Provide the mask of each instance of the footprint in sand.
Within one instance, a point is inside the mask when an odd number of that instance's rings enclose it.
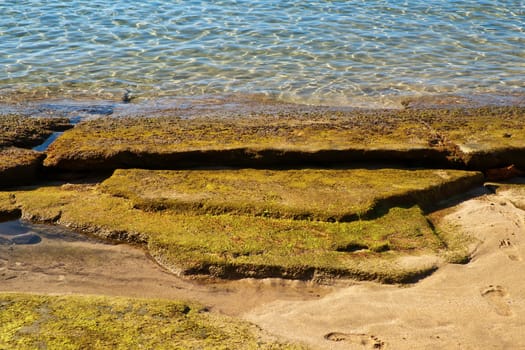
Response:
[[[384,342],[380,340],[380,339],[373,335],[361,334],[352,333],[330,332],[324,336],[324,338],[331,341],[340,342],[345,342],[357,345],[360,345],[367,349],[383,349],[384,345]]]
[[[490,284],[489,286],[481,290],[481,296],[487,300],[489,304],[493,307],[498,315],[505,316],[510,316],[512,313],[509,303],[507,299],[508,294],[504,288],[498,285],[494,286]]]
[[[504,250],[505,253],[510,260],[515,261],[521,261],[522,259],[516,248],[508,238],[507,238],[500,241],[499,248]]]

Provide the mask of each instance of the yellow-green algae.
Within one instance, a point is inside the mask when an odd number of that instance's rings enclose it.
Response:
[[[81,152],[106,152],[124,150],[129,150],[162,152],[212,149],[251,148],[295,148],[305,150],[332,149],[345,148],[349,146],[365,146],[387,144],[395,148],[426,146],[425,134],[411,123],[403,124],[404,118],[382,120],[380,125],[368,124],[362,120],[348,119],[341,117],[318,119],[310,115],[290,118],[281,117],[207,118],[196,118],[186,119],[175,117],[141,117],[97,119],[81,123],[67,132],[56,142],[50,155],[67,149],[59,149],[69,143],[71,151],[77,150]]]
[[[0,186],[19,184],[26,184],[37,179],[37,171],[41,168],[45,154],[27,149],[40,144],[56,130],[63,130],[70,127],[68,118],[36,118],[17,115],[0,115]]]
[[[471,152],[497,150],[503,148],[525,148],[525,108],[516,107],[496,108],[484,107],[486,108],[457,110],[450,116],[450,120],[445,119],[432,121],[432,128],[444,136],[449,141],[457,145],[465,152]]]
[[[303,155],[307,161],[315,152],[326,151],[358,152],[358,154],[339,154],[338,162],[344,157],[365,160],[373,155],[382,159],[424,161],[435,160],[443,162],[447,159],[452,164],[468,163],[469,158],[463,159],[463,149],[468,151],[469,144],[476,143],[476,147],[484,151],[499,150],[503,147],[523,148],[525,108],[515,107],[444,109],[363,112],[355,111],[326,111],[319,113],[263,115],[228,118],[197,118],[185,119],[176,117],[138,118],[106,118],[85,122],[65,133],[50,147],[45,164],[49,166],[88,170],[104,161],[115,162],[117,156],[120,165],[138,166],[140,162],[157,169],[166,155],[185,154],[197,163],[203,152],[221,152],[225,158],[239,156],[231,153],[232,150],[244,150],[243,159],[253,156],[254,160],[262,156],[264,151],[273,151],[269,161],[290,152],[299,152],[289,159]],[[163,168],[174,168],[178,159],[166,159]],[[82,167],[80,163],[90,161],[89,165]],[[110,164],[105,164],[105,168],[111,168]],[[152,158],[154,154],[162,159]]]
[[[221,277],[261,277],[276,276],[292,278],[312,278],[315,273],[392,282],[406,282],[419,278],[437,267],[433,265],[405,267],[398,264],[396,258],[408,255],[442,254],[447,243],[436,235],[426,218],[417,206],[409,208],[392,208],[380,218],[344,223],[315,222],[236,215],[198,215],[167,212],[146,212],[134,209],[131,201],[99,192],[97,186],[63,185],[0,194],[0,200],[10,203],[1,206],[12,206],[13,199],[25,218],[40,221],[54,222],[87,232],[110,238],[144,244],[152,255],[160,262],[175,271],[185,274],[209,274]]]
[[[0,115],[0,148],[13,146],[27,148],[36,146],[44,141],[47,137],[51,135],[53,131],[63,130],[70,127],[69,119],[65,118],[59,118],[55,117],[51,118],[41,117],[29,117],[17,115]]]
[[[101,189],[110,194],[131,199],[135,207],[150,210],[169,209],[180,212],[186,212],[215,214],[232,213],[281,218],[310,219],[328,221],[348,221],[365,216],[373,211],[379,203],[384,203],[390,200],[394,205],[401,201],[405,204],[427,204],[452,195],[465,192],[472,187],[481,184],[483,177],[481,173],[455,170],[407,170],[386,168],[373,170],[361,169],[318,169],[284,170],[279,171],[247,169],[235,170],[216,170],[158,171],[134,169],[126,170],[116,170],[112,176],[101,184]]]
[[[10,169],[17,167],[27,167],[32,166],[36,164],[40,164],[45,155],[39,152],[20,148],[10,147],[8,148],[0,149],[0,174]]]
[[[195,152],[219,152],[227,159],[238,156],[227,153],[236,150],[243,150],[242,159],[251,158],[256,160],[262,156],[257,152],[268,151],[301,152],[308,153],[324,150],[336,151],[355,150],[409,150],[428,149],[427,132],[416,122],[411,122],[401,118],[376,118],[375,123],[363,117],[351,117],[334,115],[327,117],[318,117],[311,115],[292,117],[276,116],[232,118],[200,118],[184,119],[175,117],[100,119],[84,122],[65,133],[50,146],[45,164],[50,167],[79,168],[86,170],[100,165],[104,160],[115,162],[114,158],[118,156],[124,157],[113,168],[117,168],[130,162],[139,166],[137,162],[147,165],[153,155],[162,156]],[[154,167],[173,168],[178,160],[153,159]],[[196,163],[202,160],[202,154],[190,154],[189,158]],[[82,168],[82,162],[94,162]],[[110,168],[112,164],[107,164],[105,168]]]
[[[0,149],[0,187],[8,185],[29,183],[37,178],[37,171],[41,168],[43,160],[46,156],[42,153],[22,148],[9,147],[9,148]]]
[[[16,202],[16,198],[15,198],[14,194],[6,192],[0,192],[0,220],[8,220],[13,219],[21,215],[21,213]]]
[[[7,349],[302,349],[306,347],[296,344],[288,344],[270,340],[252,325],[223,316],[208,313],[200,305],[177,301],[172,301],[90,296],[45,296],[21,294],[0,293],[0,349]]]

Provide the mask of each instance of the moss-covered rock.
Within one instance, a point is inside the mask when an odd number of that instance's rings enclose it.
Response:
[[[512,164],[525,170],[525,109],[516,107],[496,108],[487,108],[461,110],[456,112],[459,116],[451,115],[452,121],[442,120],[433,122],[432,126],[438,134],[442,135],[448,143],[456,147],[457,156],[461,158],[468,168],[481,170],[506,166]]]
[[[400,159],[444,159],[442,152],[429,146],[426,133],[417,122],[404,118],[384,117],[372,120],[360,115],[344,115],[322,116],[303,115],[291,117],[250,117],[229,119],[213,118],[182,119],[177,117],[101,119],[80,124],[57,140],[49,149],[46,166],[72,170],[110,169],[135,167],[140,168],[173,169],[189,166],[204,165],[278,166],[291,166],[308,163],[329,164],[360,160],[387,159],[394,154]]]
[[[69,119],[60,117],[29,117],[17,115],[0,115],[0,148],[15,146],[13,147],[29,148],[34,147],[42,143],[55,131],[62,131],[71,128]]]
[[[45,157],[43,153],[25,149],[11,147],[9,148],[0,148],[0,187],[16,185],[29,184],[35,181],[38,177],[38,173],[42,166],[42,162]]]
[[[21,216],[21,211],[16,203],[16,199],[14,193],[4,192],[0,192],[0,221],[6,221],[10,220],[15,219]]]
[[[132,201],[102,193],[94,186],[65,185],[60,187],[49,186],[44,188],[0,194],[0,198],[11,203],[13,199],[25,218],[37,221],[52,222],[68,226],[77,230],[107,238],[144,245],[159,262],[173,271],[183,274],[204,274],[226,278],[253,277],[278,277],[308,279],[318,275],[341,276],[387,282],[409,282],[425,276],[436,268],[437,258],[432,262],[408,267],[398,263],[398,259],[408,255],[440,255],[446,246],[417,206],[409,208],[392,208],[384,215],[372,220],[362,220],[346,223],[315,222],[236,215],[201,215],[174,213],[170,211],[158,212],[146,212],[134,209]],[[364,248],[359,250],[350,249],[358,245]]]
[[[142,118],[111,118],[94,120],[80,124],[60,137],[49,149],[46,166],[75,171],[112,170],[119,168],[175,169],[199,165],[228,165],[258,167],[294,166],[307,164],[330,165],[360,161],[389,161],[403,164],[407,162],[423,165],[454,167],[487,168],[521,161],[512,152],[521,154],[525,146],[522,141],[525,109],[516,107],[499,108],[410,110],[399,111],[349,112],[325,111],[317,113],[274,115],[263,115],[229,118],[198,118],[184,119],[176,117]],[[472,139],[479,145],[474,149]]]
[[[104,192],[130,199],[136,208],[152,211],[168,209],[182,213],[209,214],[219,214],[230,213],[270,217],[331,221],[350,221],[373,216],[378,210],[398,205],[428,205],[466,191],[482,183],[484,177],[481,173],[456,170],[408,170],[383,168],[374,170],[362,169],[347,169],[258,170],[253,169],[231,170],[195,170],[177,171],[129,169],[117,171],[100,185]]]
[[[112,297],[78,296],[46,296],[0,293],[0,348],[7,349],[194,349],[303,349],[301,345],[288,344],[270,340],[252,325],[223,316],[208,313],[200,305],[177,301],[148,300]]]

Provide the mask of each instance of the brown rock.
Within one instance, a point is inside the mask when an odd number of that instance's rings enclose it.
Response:
[[[8,148],[0,149],[0,187],[15,185],[28,184],[35,180],[36,180],[38,172],[42,165],[45,154],[31,150],[16,148]]]

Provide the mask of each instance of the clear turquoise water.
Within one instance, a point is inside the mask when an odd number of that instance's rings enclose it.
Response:
[[[208,1],[186,0],[171,1],[75,0],[70,1],[4,0],[0,3],[0,96],[66,97],[81,94],[96,96],[118,95],[128,88],[141,97],[170,96],[196,96],[210,94],[266,94],[283,100],[313,104],[343,105],[382,104],[401,97],[440,94],[525,94],[525,1],[366,0],[340,1],[276,1],[254,0]]]

